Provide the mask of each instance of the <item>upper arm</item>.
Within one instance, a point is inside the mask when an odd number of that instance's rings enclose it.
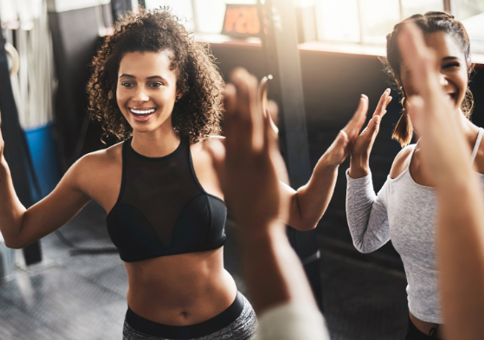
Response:
[[[415,147],[415,145],[409,145],[404,148],[398,153],[393,162],[392,165],[390,172],[390,178],[393,179],[397,178],[408,166],[410,161],[410,157]]]
[[[86,156],[75,163],[67,172],[56,187],[50,194],[40,201],[26,210],[23,217],[18,239],[13,246],[19,248],[24,247],[61,227],[79,212],[82,208],[90,199],[83,189],[83,180],[87,171],[93,160]]]

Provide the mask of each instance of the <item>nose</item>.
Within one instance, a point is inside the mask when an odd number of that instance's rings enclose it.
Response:
[[[449,83],[445,74],[441,73],[440,72],[439,80],[440,84],[444,87],[446,87],[448,84]]]
[[[146,92],[144,87],[140,86],[139,86],[136,91],[132,99],[133,101],[140,102],[144,102],[149,101],[149,97]]]

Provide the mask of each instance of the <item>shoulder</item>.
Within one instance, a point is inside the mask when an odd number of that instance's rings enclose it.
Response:
[[[66,176],[73,178],[82,188],[84,182],[97,182],[97,179],[101,179],[114,173],[112,172],[121,171],[122,157],[122,142],[108,148],[89,153],[83,156],[72,165],[66,174]]]
[[[122,147],[123,143],[118,143],[108,148],[89,153],[80,158],[73,166],[74,167],[87,170],[91,169],[92,170],[106,166],[110,166],[122,161]]]
[[[211,157],[215,156],[219,157],[225,155],[225,137],[221,136],[207,136],[206,138],[196,143],[191,144],[191,148],[193,156],[205,155],[205,157],[213,158]]]
[[[390,172],[390,178],[394,179],[400,175],[407,168],[410,161],[410,157],[416,145],[412,144],[407,146],[400,151],[395,158],[392,164],[392,166]]]
[[[481,174],[484,174],[484,139],[483,137],[479,146],[474,163],[475,169],[475,170]]]

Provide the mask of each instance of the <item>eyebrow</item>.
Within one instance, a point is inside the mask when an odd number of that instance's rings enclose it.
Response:
[[[442,61],[453,60],[458,60],[459,58],[455,56],[450,56],[442,58]]]
[[[167,81],[166,79],[161,76],[157,75],[153,76],[147,77],[147,79],[152,79],[159,78],[165,81]],[[136,77],[132,75],[128,74],[121,74],[119,77],[119,78],[124,77],[132,78],[135,79]]]

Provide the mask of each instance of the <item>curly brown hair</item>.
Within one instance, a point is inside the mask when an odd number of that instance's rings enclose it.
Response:
[[[172,114],[172,122],[174,129],[178,130],[181,136],[189,137],[191,143],[195,143],[209,135],[218,135],[222,133],[221,123],[223,111],[223,94],[224,82],[215,63],[215,59],[209,50],[208,45],[194,41],[192,34],[188,32],[181,23],[179,18],[174,16],[166,7],[148,11],[142,8],[137,11],[130,11],[120,18],[116,24],[114,34],[106,38],[102,47],[92,62],[93,72],[87,87],[91,114],[92,119],[101,122],[103,131],[102,140],[113,134],[118,140],[124,140],[131,136],[133,130],[122,114],[117,104],[116,95],[118,72],[121,59],[126,53],[135,52],[158,52],[166,50],[172,51],[171,64],[170,69],[177,72],[177,88],[185,95],[175,104]]]
[[[387,56],[383,61],[386,73],[392,78],[397,90],[400,94],[403,108],[403,112],[393,132],[392,138],[398,141],[403,147],[409,144],[412,138],[413,130],[410,119],[405,112],[405,106],[406,96],[405,91],[400,83],[400,69],[401,57],[398,45],[397,37],[405,23],[413,22],[426,34],[441,31],[451,35],[465,56],[469,78],[471,76],[473,69],[470,58],[470,40],[463,24],[448,13],[432,11],[428,12],[423,15],[417,14],[410,17],[395,25],[393,31],[387,35]],[[473,97],[469,88],[467,88],[465,97],[462,103],[461,108],[465,116],[469,119],[472,112],[473,104]]]

